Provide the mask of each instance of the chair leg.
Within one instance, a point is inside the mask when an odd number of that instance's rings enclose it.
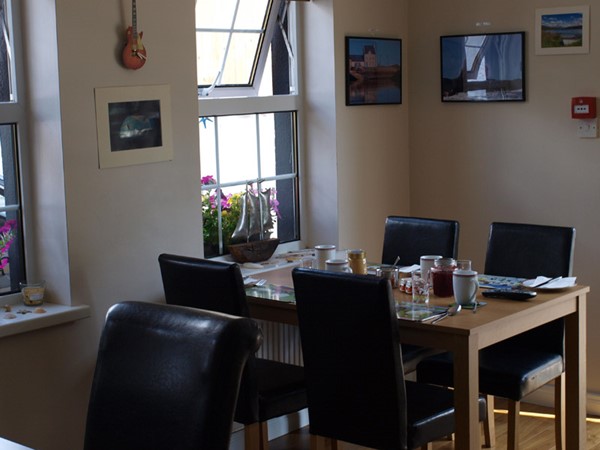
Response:
[[[565,406],[565,376],[564,373],[557,377],[554,382],[555,384],[555,430],[556,450],[564,450],[566,447],[565,433],[566,435]]]
[[[268,422],[258,422],[251,424],[245,425],[244,432],[245,450],[268,450],[269,447],[268,442]]]
[[[508,421],[507,428],[508,426],[507,447],[508,450],[518,450],[518,428],[520,409],[520,402],[508,399]]]
[[[421,447],[421,450],[433,450],[433,444],[434,443],[430,442]]]
[[[338,446],[338,441],[334,439],[312,434],[310,436],[310,450],[339,450],[342,448]]]
[[[494,408],[494,396],[490,395],[486,395],[487,416],[483,423],[484,437],[484,448],[491,448],[495,447],[496,443],[495,425]]]

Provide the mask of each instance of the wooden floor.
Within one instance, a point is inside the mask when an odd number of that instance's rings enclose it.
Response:
[[[520,427],[520,450],[555,450],[553,418],[551,409],[528,404],[522,403],[521,408]],[[270,450],[310,450],[308,428],[307,427],[270,442]],[[497,442],[495,449],[506,449],[506,414],[505,405],[501,399],[496,399],[496,412],[495,417]],[[594,417],[588,417],[587,424],[587,450],[600,450],[600,418]],[[433,450],[449,450],[454,448],[453,441],[440,441],[433,444]],[[342,450],[359,450],[365,448],[345,443]]]

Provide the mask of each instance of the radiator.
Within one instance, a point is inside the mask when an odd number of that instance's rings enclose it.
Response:
[[[297,365],[303,365],[300,339],[298,327],[294,325],[258,320],[263,332],[264,339],[262,344],[257,353],[258,357],[287,363]]]

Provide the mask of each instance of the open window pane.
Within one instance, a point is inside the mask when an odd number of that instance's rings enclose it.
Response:
[[[196,19],[198,86],[204,88],[211,87],[216,79],[216,87],[251,87],[254,83],[256,72],[260,57],[266,57],[266,51],[261,47],[271,44],[265,38],[273,0],[230,0],[222,4],[217,0],[196,0]],[[217,80],[218,75],[222,71],[221,78]],[[278,5],[280,0],[275,0]]]
[[[224,56],[229,33],[203,32],[199,32],[196,34],[197,56],[197,69],[198,85],[209,86],[213,84],[221,68],[221,62]]]
[[[196,22],[196,28],[228,29],[232,26],[235,9],[238,0],[196,0],[195,16]]]

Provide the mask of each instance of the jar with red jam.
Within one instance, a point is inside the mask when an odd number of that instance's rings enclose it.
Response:
[[[434,266],[431,271],[433,290],[434,295],[440,297],[449,297],[453,295],[453,273],[456,268],[456,260],[452,258],[440,258],[435,260]]]

